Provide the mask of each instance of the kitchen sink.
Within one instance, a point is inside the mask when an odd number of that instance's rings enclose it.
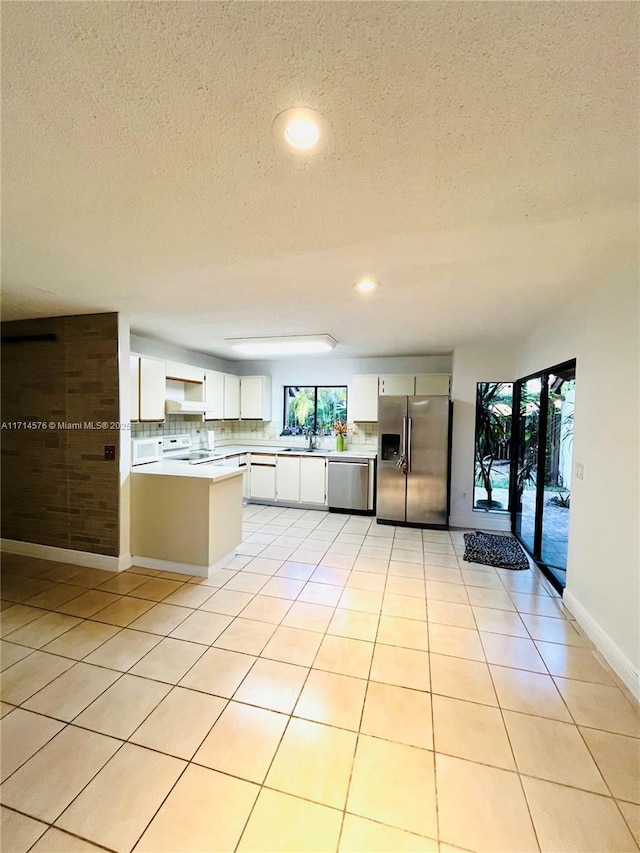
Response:
[[[332,450],[315,448],[311,450],[304,448],[284,448],[277,452],[282,453],[286,452],[301,453],[310,453],[321,454],[323,455],[334,452]]]

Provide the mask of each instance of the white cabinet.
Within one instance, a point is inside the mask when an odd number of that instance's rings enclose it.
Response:
[[[166,378],[176,380],[201,383],[204,381],[205,369],[181,363],[170,361],[166,361]]]
[[[224,374],[216,371],[205,370],[205,381],[204,396],[206,408],[204,420],[222,420],[224,417]]]
[[[240,378],[234,375],[221,373],[216,371],[206,370],[204,380],[204,398],[206,407],[205,420],[238,420],[240,416]]]
[[[165,362],[144,356],[140,356],[139,363],[139,421],[164,421],[165,415],[166,381],[165,374]]]
[[[386,375],[379,377],[379,395],[419,395],[435,395],[448,396],[450,389],[450,374],[422,374],[418,375],[402,374]]]
[[[300,481],[299,500],[304,503],[311,503],[326,504],[326,472],[327,462],[326,458],[320,457],[313,458],[300,458]]]
[[[240,380],[238,376],[227,374],[223,374],[223,418],[236,420],[240,418]]]
[[[284,455],[275,456],[264,454],[251,454],[249,498],[276,501],[289,504],[309,504],[326,505],[326,481],[327,459],[323,457],[290,456]]]
[[[357,375],[353,377],[350,389],[348,401],[348,419],[356,422],[378,422],[378,375]]]
[[[300,457],[286,457],[280,456],[277,458],[276,471],[276,499],[279,501],[300,501],[301,481],[301,461]]]
[[[240,419],[271,421],[271,378],[267,376],[241,376],[240,381]]]
[[[423,374],[415,376],[415,395],[432,395],[449,396],[450,390],[450,374]]]
[[[139,370],[140,358],[136,355],[130,355],[130,420],[133,422],[139,420],[140,414],[140,402],[139,398],[140,388],[140,375]]]
[[[393,375],[385,375],[379,377],[379,395],[396,395],[400,396],[405,395],[414,395],[415,379],[414,375],[397,374]]]
[[[276,461],[275,457],[257,456],[252,455],[251,460],[250,485],[250,497],[267,500],[275,500],[276,492]]]
[[[243,498],[250,498],[250,454],[246,454],[238,457],[238,465],[243,473]]]

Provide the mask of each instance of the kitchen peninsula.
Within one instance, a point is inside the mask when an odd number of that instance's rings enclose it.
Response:
[[[199,576],[208,577],[232,556],[242,537],[242,514],[243,490],[241,469],[219,465],[191,465],[187,462],[159,461],[134,469],[131,474],[131,547],[134,565]]]

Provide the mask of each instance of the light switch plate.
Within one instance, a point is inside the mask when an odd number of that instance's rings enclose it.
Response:
[[[584,465],[581,463],[576,463],[575,468],[575,473],[576,479],[583,480],[584,478]]]

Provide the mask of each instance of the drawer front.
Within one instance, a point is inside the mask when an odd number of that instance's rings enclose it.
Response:
[[[275,455],[262,454],[258,453],[251,453],[251,465],[263,465],[261,466],[267,465],[275,467],[277,458]]]

